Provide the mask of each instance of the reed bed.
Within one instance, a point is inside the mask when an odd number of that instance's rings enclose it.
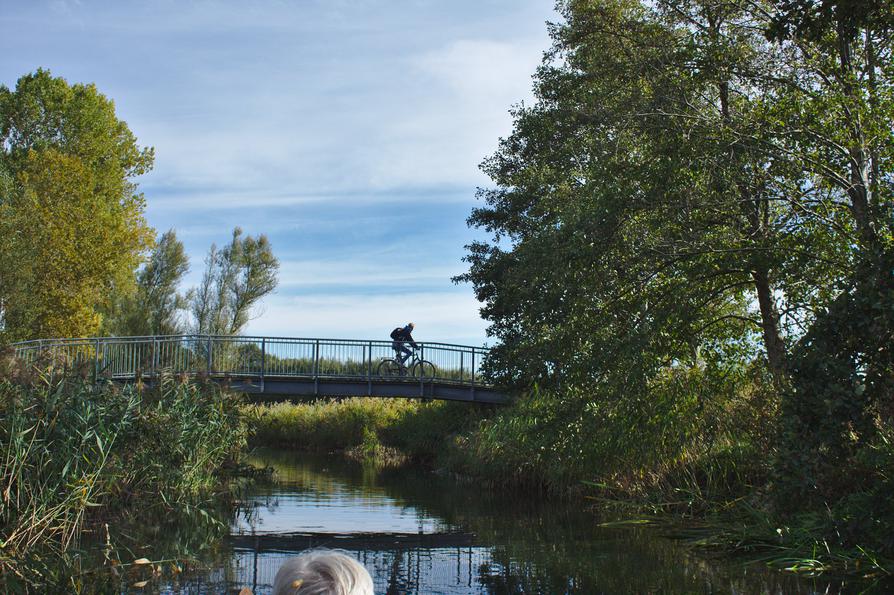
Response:
[[[167,375],[152,389],[139,385],[121,386],[105,381],[96,382],[81,370],[67,368],[64,362],[43,362],[25,367],[6,356],[0,364],[0,571],[3,580],[14,578],[40,583],[27,559],[60,555],[77,545],[84,525],[92,521],[107,520],[126,510],[175,509],[197,505],[219,482],[219,469],[236,456],[245,443],[245,429],[238,410],[239,400],[210,384],[192,383]]]

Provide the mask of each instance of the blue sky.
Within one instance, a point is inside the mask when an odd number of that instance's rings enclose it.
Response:
[[[147,219],[159,232],[174,227],[189,252],[192,266],[186,285],[196,284],[210,243],[224,244],[236,224],[250,234],[267,233],[281,262],[279,289],[265,300],[245,332],[265,335],[384,338],[395,325],[414,320],[417,340],[483,344],[486,331],[470,286],[452,284],[449,277],[465,271],[463,246],[477,236],[464,222],[475,203],[475,187],[489,184],[477,166],[511,130],[510,106],[531,99],[531,77],[549,43],[545,22],[557,20],[552,0],[348,0],[180,1],[0,0],[0,83],[13,88],[18,77],[41,66],[71,82],[92,82],[112,100],[141,143],[156,148],[155,170],[138,180],[147,200]]]

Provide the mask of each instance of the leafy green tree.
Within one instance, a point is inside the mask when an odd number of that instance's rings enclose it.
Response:
[[[780,183],[763,164],[764,157],[742,142],[737,130],[754,129],[748,96],[732,85],[724,59],[746,69],[755,61],[753,46],[764,38],[738,25],[741,15],[655,11],[631,2],[563,2],[566,24],[553,30],[554,48],[536,76],[537,106],[517,109],[515,132],[483,166],[498,187],[481,193],[488,205],[475,211],[469,221],[494,233],[496,242],[471,245],[471,272],[461,279],[473,282],[501,343],[491,363],[513,378],[542,381],[557,369],[582,381],[602,381],[614,370],[622,370],[617,381],[628,382],[631,371],[643,379],[672,362],[696,362],[711,352],[748,349],[761,330],[768,352],[781,370],[784,359],[771,271],[783,252],[771,243],[781,217],[768,198]],[[757,318],[750,310],[750,303],[758,303]]]
[[[639,320],[651,319],[645,328],[657,346],[659,322],[681,344],[661,346],[663,361],[681,361],[680,346],[713,343],[725,327],[728,342],[756,331],[774,377],[782,387],[788,378],[788,351],[855,270],[855,241],[871,245],[875,230],[885,225],[885,209],[874,212],[870,201],[872,151],[860,144],[862,124],[890,120],[885,114],[866,112],[843,127],[834,114],[855,114],[849,83],[812,96],[808,90],[824,85],[815,56],[836,56],[837,52],[768,43],[762,34],[773,26],[771,7],[742,2],[666,2],[657,3],[568,1],[560,4],[566,22],[553,29],[554,47],[536,76],[537,106],[517,109],[514,133],[483,167],[498,186],[480,193],[488,205],[473,212],[470,222],[494,233],[496,240],[471,246],[471,272],[461,279],[475,283],[495,335],[504,340],[496,355],[528,352],[535,360],[572,359],[583,364],[592,339],[582,351],[573,337],[557,337],[565,316],[586,317],[570,308],[555,312],[542,311],[577,295],[616,345],[636,336]],[[556,280],[562,269],[576,265],[576,276]],[[538,310],[529,321],[519,318],[528,306]],[[530,291],[530,300],[501,304]],[[542,268],[545,286],[534,284],[542,277],[529,274]],[[603,367],[597,358],[585,366],[595,371]],[[620,306],[622,310],[602,321],[602,315]],[[798,114],[813,102],[810,118]],[[572,244],[577,235],[588,238],[587,243]]]
[[[784,501],[835,502],[842,494],[863,492],[866,498],[879,498],[868,510],[882,510],[881,501],[891,481],[879,477],[879,462],[885,459],[869,453],[888,452],[888,466],[894,456],[883,446],[890,443],[891,397],[894,392],[894,356],[889,348],[894,338],[894,193],[890,170],[894,151],[894,72],[891,68],[894,49],[891,33],[894,10],[889,2],[827,1],[812,3],[799,1],[779,2],[768,33],[789,56],[774,103],[774,150],[787,153],[808,175],[807,195],[813,203],[808,212],[820,211],[835,224],[830,238],[847,253],[848,265],[795,349],[792,358],[793,385],[783,398],[783,437],[778,464],[786,488]],[[850,525],[879,523],[862,515],[851,515]]]
[[[220,250],[213,244],[206,259],[206,266],[201,283],[192,296],[190,307],[194,319],[195,331],[202,334],[225,335],[234,335],[239,333],[250,319],[251,310],[260,299],[276,288],[279,263],[273,254],[269,241],[265,235],[243,237],[241,228],[236,227],[233,232],[231,242]]]
[[[495,185],[479,192],[484,204],[468,220],[492,236],[469,246],[469,272],[458,279],[473,283],[491,334],[500,340],[486,365],[504,383],[564,386],[559,398],[583,399],[578,405],[561,404],[565,425],[577,423],[590,395],[619,403],[662,398],[656,391],[688,372],[717,394],[751,394],[749,387],[728,390],[732,379],[771,378],[782,412],[776,487],[788,482],[798,495],[830,502],[861,492],[876,498],[890,482],[879,469],[894,459],[890,446],[891,396],[894,392],[894,224],[891,159],[894,154],[894,77],[888,3],[806,2],[567,0],[558,4],[565,21],[552,27],[553,47],[535,76],[536,104],[514,109],[514,131],[482,166]],[[650,435],[663,442],[661,415],[646,414],[650,407],[600,405],[620,435]]]
[[[133,179],[152,168],[153,150],[140,148],[126,124],[115,116],[114,104],[91,85],[71,84],[43,70],[19,78],[15,91],[0,86],[0,171],[4,171],[0,207],[0,330],[4,340],[59,336],[82,336],[96,333],[101,321],[100,309],[108,300],[112,287],[126,287],[133,282],[133,273],[143,252],[152,244],[152,234],[143,217],[144,201]]]
[[[111,334],[126,336],[174,335],[184,332],[182,316],[188,305],[189,296],[181,293],[180,288],[183,277],[189,270],[189,261],[181,241],[177,239],[175,231],[171,229],[160,236],[147,261],[136,274],[136,285],[133,292],[119,298],[104,321],[104,330]]]
[[[771,24],[767,31],[768,37],[776,39],[790,39],[795,37],[808,40],[817,40],[834,30],[839,37],[854,37],[862,30],[879,30],[890,27],[894,22],[894,6],[885,0],[774,0]]]

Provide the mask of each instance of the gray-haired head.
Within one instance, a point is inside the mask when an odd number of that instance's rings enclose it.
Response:
[[[374,595],[372,579],[365,567],[352,557],[339,550],[313,550],[287,560],[279,569],[274,580],[273,595]]]

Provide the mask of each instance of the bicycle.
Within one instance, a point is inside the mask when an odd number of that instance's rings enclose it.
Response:
[[[393,377],[405,377],[409,374],[414,378],[422,380],[429,380],[434,378],[436,374],[436,368],[431,362],[423,359],[418,355],[418,349],[413,349],[412,354],[404,364],[400,363],[395,357],[389,358],[383,358],[379,364],[377,370],[378,376]]]

